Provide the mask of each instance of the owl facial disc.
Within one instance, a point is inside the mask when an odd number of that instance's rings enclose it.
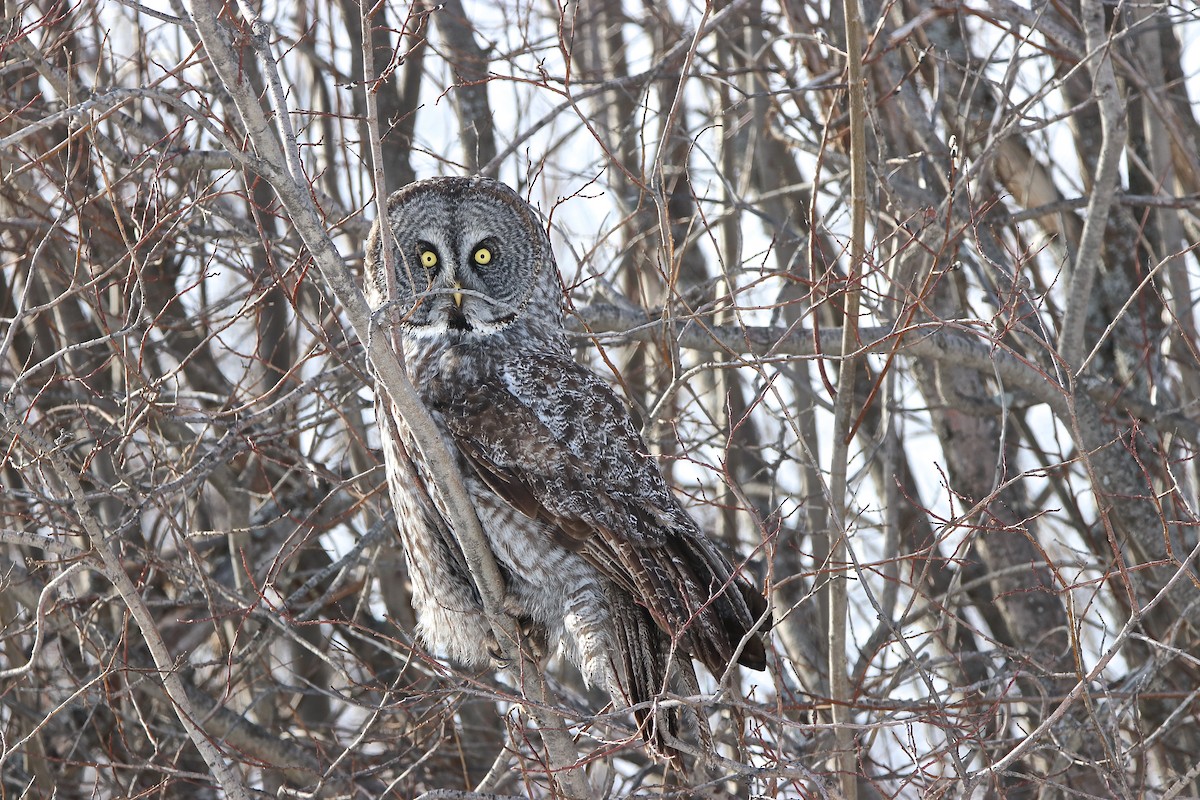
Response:
[[[388,205],[386,233],[376,224],[367,245],[367,262],[377,265],[367,284],[374,308],[387,304],[397,309],[401,326],[420,339],[429,336],[473,337],[493,335],[507,330],[520,320],[531,317],[546,321],[562,319],[562,293],[548,238],[538,213],[508,186],[483,178],[442,178],[413,183],[391,196]],[[391,280],[382,266],[385,242],[391,249]]]

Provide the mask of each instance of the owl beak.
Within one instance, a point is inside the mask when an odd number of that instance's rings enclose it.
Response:
[[[451,285],[455,291],[452,294],[452,298],[456,307],[461,308],[462,302],[462,295],[461,291],[456,291],[462,288],[460,284],[453,281]]]

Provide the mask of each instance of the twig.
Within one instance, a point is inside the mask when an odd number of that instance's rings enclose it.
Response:
[[[524,800],[518,796],[458,790],[436,789],[419,795],[417,800]]]
[[[451,96],[458,124],[466,164],[470,171],[495,177],[497,172],[488,172],[487,168],[495,162],[496,149],[493,116],[490,108],[487,89],[489,79],[487,54],[476,42],[475,33],[460,0],[443,0],[432,14],[445,48],[444,55],[453,73],[455,84]],[[364,55],[370,46],[364,48]]]
[[[242,754],[248,754],[292,782],[301,785],[310,781],[313,775],[314,753],[280,737],[276,732],[268,731],[189,683],[184,683],[185,689],[208,734]],[[45,621],[54,635],[70,642],[73,647],[96,654],[112,651],[115,646],[111,640],[96,641],[97,631],[90,629],[87,636],[80,636],[81,627],[69,621],[47,617]],[[22,739],[9,745],[6,750],[0,750],[0,768],[8,755],[18,752],[60,711],[72,706],[98,682],[106,680],[107,673],[102,672],[82,686],[51,712]],[[7,577],[17,574],[18,580],[7,589],[19,604],[35,609],[40,598],[29,596],[30,592],[22,583],[29,580],[29,576],[13,563],[3,566]],[[149,695],[162,702],[171,703],[170,697],[159,683],[149,679],[142,685]],[[131,653],[125,664],[132,670],[139,672],[153,672],[153,667],[137,654]],[[352,783],[348,778],[340,777],[330,783],[337,792],[343,790]],[[14,543],[45,548],[45,543],[13,540]],[[74,550],[77,558],[83,552]],[[359,777],[357,783],[368,783]]]
[[[500,152],[479,170],[481,174],[491,175],[496,173],[502,163],[520,149],[534,134],[554,122],[565,111],[573,108],[577,109],[580,102],[613,90],[628,87],[642,87],[660,76],[664,71],[672,68],[675,62],[691,51],[693,39],[684,38],[660,56],[656,64],[641,73],[615,78],[587,88],[575,94],[570,84],[564,85],[560,93],[567,95],[566,99],[520,133]],[[706,23],[698,26],[700,35],[704,36],[727,25],[731,16],[741,12],[749,0],[733,0],[707,18]]]
[[[291,123],[287,104],[287,100],[280,73],[271,54],[269,38],[270,26],[261,20],[246,0],[238,0],[239,9],[251,28],[250,40],[263,70],[263,75],[268,85],[268,91],[275,114],[276,126],[283,143],[282,150],[285,165],[292,180],[298,183],[304,182],[304,170],[300,161],[295,133]],[[252,136],[252,140],[258,145],[260,137]]]
[[[1161,259],[1154,267],[1147,271],[1145,276],[1114,315],[1112,319],[1078,368],[1078,373],[1083,373],[1101,350],[1104,344],[1112,334],[1129,309],[1139,297],[1141,293],[1151,282],[1163,267],[1171,265],[1173,261],[1183,253],[1196,249],[1199,245],[1194,245],[1178,253],[1173,254]]]

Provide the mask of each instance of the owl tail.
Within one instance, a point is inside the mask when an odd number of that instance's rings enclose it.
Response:
[[[651,579],[654,596],[660,599],[663,629],[675,633],[683,648],[703,664],[716,677],[721,677],[734,661],[743,666],[760,671],[766,668],[764,633],[772,625],[765,597],[738,573],[716,546],[691,524],[668,530],[664,549],[670,559],[654,554],[655,561],[646,558],[646,573]]]
[[[699,694],[699,688],[691,660],[687,653],[672,647],[671,641],[654,622],[649,613],[638,604],[628,603],[615,618],[617,656],[621,661],[616,670],[619,686],[609,688],[615,702],[632,708],[638,731],[648,747],[659,757],[670,761],[678,767],[685,768],[688,759],[671,744],[681,740],[698,739],[702,752],[711,747],[711,736],[704,715],[687,706],[676,703],[660,704],[666,692],[693,698]]]

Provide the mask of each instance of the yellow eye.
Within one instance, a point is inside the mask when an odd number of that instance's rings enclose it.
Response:
[[[480,246],[474,251],[473,258],[476,264],[482,266],[486,266],[492,261],[493,255],[491,250],[485,246]]]
[[[423,249],[420,254],[421,265],[427,269],[431,269],[437,266],[439,260],[436,252],[430,249]]]

